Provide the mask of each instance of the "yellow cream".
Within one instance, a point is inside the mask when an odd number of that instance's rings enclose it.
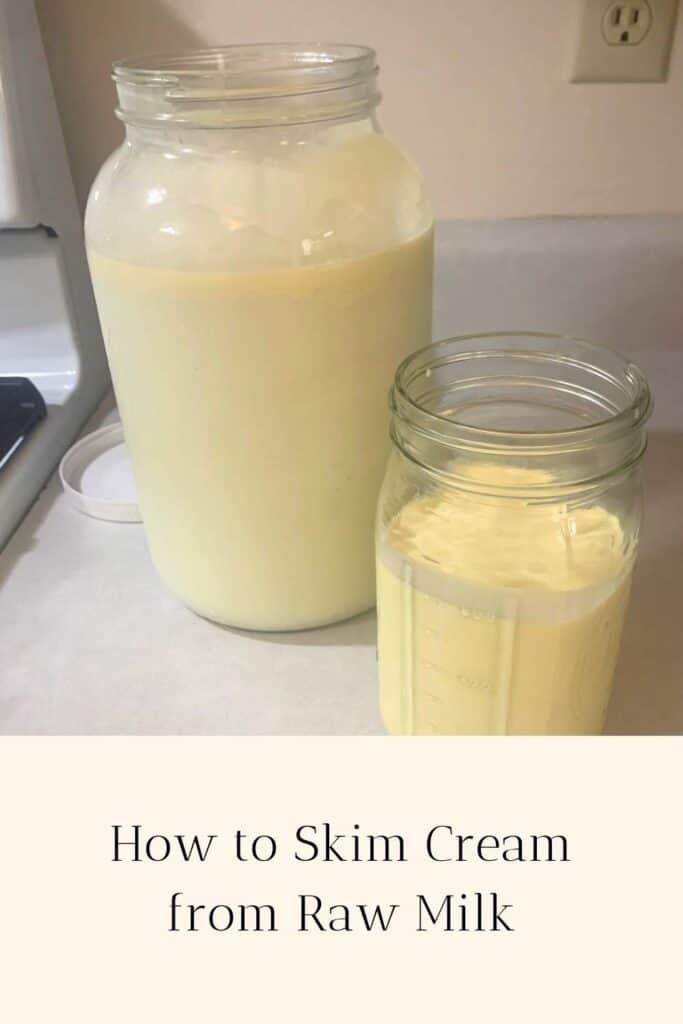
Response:
[[[407,503],[390,523],[378,545],[378,594],[380,693],[384,720],[390,732],[420,734],[579,734],[600,732],[604,720],[628,598],[632,562],[617,518],[603,507],[570,508],[560,503],[542,506],[515,499],[438,491]],[[502,487],[542,482],[536,471],[479,464],[469,471],[472,478]]]

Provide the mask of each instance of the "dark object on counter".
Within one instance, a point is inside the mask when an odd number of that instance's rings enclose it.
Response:
[[[0,472],[19,448],[35,425],[46,416],[46,406],[44,400],[35,386],[29,379],[21,377],[0,377]]]

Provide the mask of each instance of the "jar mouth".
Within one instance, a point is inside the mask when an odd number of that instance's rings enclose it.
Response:
[[[113,78],[117,86],[120,103],[117,114],[123,121],[173,121],[188,125],[196,121],[200,127],[211,127],[213,123],[236,118],[235,108],[245,106],[256,124],[289,121],[298,116],[301,121],[328,119],[339,106],[362,104],[366,109],[380,101],[374,85],[378,69],[375,50],[363,45],[312,42],[235,45],[158,54],[117,61],[113,66]],[[306,118],[302,117],[301,102],[290,110],[285,104],[277,113],[272,110],[272,101],[302,100],[323,97]],[[270,100],[270,118],[262,106]],[[205,115],[211,108],[214,112],[213,119]]]
[[[391,393],[392,435],[396,444],[412,458],[428,444],[479,458],[510,456],[537,465],[561,464],[568,466],[565,479],[577,481],[578,455],[599,449],[608,455],[596,461],[594,477],[632,464],[641,457],[645,446],[644,425],[653,408],[652,396],[642,370],[610,348],[568,336],[531,332],[501,332],[462,336],[434,343],[412,354],[399,366]]]

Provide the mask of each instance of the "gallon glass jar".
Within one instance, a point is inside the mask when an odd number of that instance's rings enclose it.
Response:
[[[377,101],[375,52],[357,46],[286,45],[232,47],[115,64],[114,73],[126,140],[104,165],[92,188],[85,219],[88,254],[107,351],[153,560],[166,584],[193,610],[219,622],[246,628],[276,630],[310,627],[349,617],[374,605],[373,514],[388,453],[386,396],[397,361],[431,338],[432,220],[419,175],[397,146],[380,133],[374,114]]]
[[[395,734],[598,734],[602,729],[613,678],[639,534],[641,495],[638,466],[646,444],[644,426],[651,409],[650,393],[641,371],[610,350],[572,339],[539,335],[492,335],[449,340],[428,347],[406,359],[397,372],[392,395],[392,453],[380,500],[377,539],[380,700],[386,727]]]

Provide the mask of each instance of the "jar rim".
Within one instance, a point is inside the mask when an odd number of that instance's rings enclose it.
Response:
[[[604,442],[616,441],[641,429],[652,412],[653,398],[645,376],[640,368],[612,348],[569,335],[528,331],[499,331],[457,336],[425,346],[408,356],[397,369],[390,397],[391,410],[395,417],[424,437],[455,448],[460,447],[483,454],[501,455],[512,450],[517,454],[548,454],[580,451]],[[431,408],[410,391],[417,379],[445,366],[488,357],[540,358],[557,367],[573,367],[592,372],[595,377],[620,389],[625,398],[623,407],[602,418],[584,424],[540,430],[503,429],[466,423],[451,414],[447,416]],[[606,360],[612,364],[608,369],[600,364]]]
[[[113,73],[119,99],[116,115],[125,123],[142,128],[169,127],[209,129],[270,127],[280,125],[300,125],[365,116],[381,99],[375,84],[378,70],[375,51],[367,46],[345,43],[291,42],[243,44],[156,54],[114,62]]]
[[[200,91],[207,81],[222,85],[222,93],[226,99],[233,95],[238,98],[293,95],[333,88],[344,88],[366,80],[377,72],[376,53],[371,47],[359,44],[315,42],[237,44],[154,53],[115,61],[113,65],[114,82],[130,85],[158,85],[182,87],[186,93],[195,84]]]

